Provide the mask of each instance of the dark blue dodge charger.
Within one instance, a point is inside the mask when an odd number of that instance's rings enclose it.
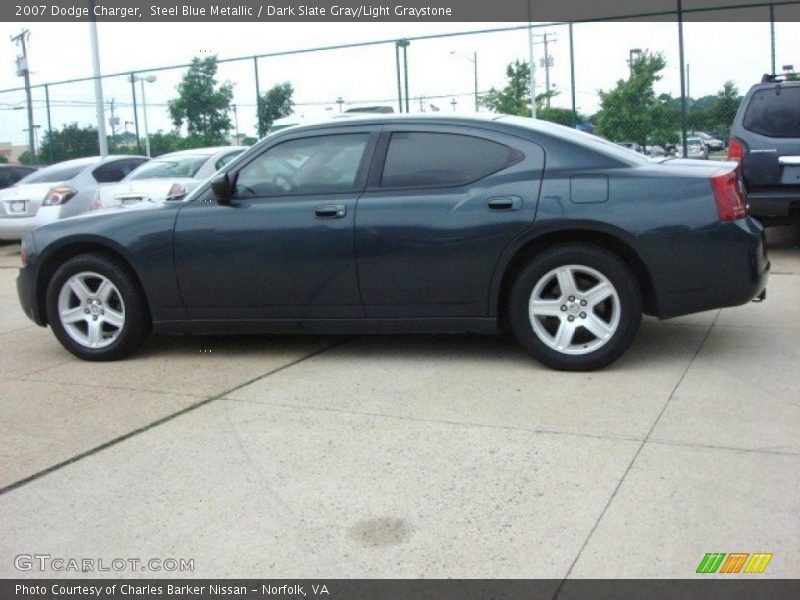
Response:
[[[170,333],[369,332],[511,332],[534,357],[555,369],[582,370],[601,368],[618,358],[634,340],[643,313],[664,318],[744,303],[764,295],[769,268],[762,227],[748,216],[735,164],[668,159],[653,161],[592,136],[551,124],[517,117],[465,118],[375,116],[354,118],[290,128],[267,137],[186,198],[146,210],[112,209],[43,226],[24,238],[18,289],[24,311],[40,326],[49,325],[60,342],[75,355],[86,360],[113,360],[131,354],[153,330]]]

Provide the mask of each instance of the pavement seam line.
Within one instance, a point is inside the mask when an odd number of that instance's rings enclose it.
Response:
[[[183,415],[209,404],[253,383],[296,365],[304,361],[341,346],[353,338],[349,338],[327,346],[253,378],[220,393],[206,398],[175,412],[135,429],[67,459],[5,486],[0,489],[0,496],[19,488],[63,468],[102,451]]]
[[[647,443],[656,427],[701,351],[710,335],[722,311],[719,309],[713,320],[677,382],[643,440],[640,444],[597,519],[572,562],[567,572],[562,579],[553,596],[553,600],[558,598],[561,591],[598,527],[617,495],[622,485],[644,447]]]

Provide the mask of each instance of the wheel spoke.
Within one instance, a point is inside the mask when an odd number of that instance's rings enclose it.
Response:
[[[561,307],[564,303],[559,300],[549,300],[535,299],[531,301],[529,311],[531,315],[544,317],[549,316],[561,317],[563,313],[562,312]]]
[[[124,324],[124,315],[118,311],[105,307],[105,314],[101,318],[107,323],[117,328],[121,328]]]
[[[95,296],[104,303],[107,302],[114,290],[113,284],[107,279],[103,279],[95,292]]]
[[[568,267],[564,267],[557,270],[557,278],[560,290],[563,298],[573,296],[577,293],[577,288],[572,270]]]
[[[589,307],[595,306],[610,297],[614,292],[612,286],[606,281],[602,281],[590,289],[583,294],[583,298],[588,303]]]
[[[590,313],[582,323],[585,328],[596,337],[601,340],[605,340],[613,333],[613,329],[608,324],[595,314]]]
[[[103,339],[102,325],[102,321],[98,320],[89,320],[88,323],[88,338],[90,345],[94,346],[100,344]]]
[[[562,319],[554,339],[554,344],[558,350],[563,350],[570,346],[575,332],[575,325],[565,319]]]
[[[79,306],[74,308],[68,309],[61,311],[60,316],[63,323],[75,323],[86,319],[86,315],[83,306]]]
[[[83,280],[75,277],[69,281],[69,285],[72,291],[79,300],[79,301],[84,302],[92,296],[92,292],[88,288]]]

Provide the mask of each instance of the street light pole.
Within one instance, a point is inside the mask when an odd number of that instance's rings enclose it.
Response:
[[[101,75],[100,70],[99,49],[97,27],[97,22],[94,17],[90,22],[90,32],[92,56],[96,108],[97,112],[97,122],[98,140],[100,155],[104,157],[108,155],[108,146],[106,134],[103,96]],[[92,0],[91,5],[93,12],[95,2]]]
[[[639,48],[634,48],[629,50],[629,69],[630,77],[634,76],[633,75],[634,55],[640,55],[643,51]]]
[[[145,82],[151,83],[157,80],[155,74],[143,77],[137,77],[136,80],[140,81],[141,89],[142,101],[143,123],[145,139],[145,144],[146,156],[150,158],[151,154],[147,116],[147,109],[145,87]]]
[[[451,49],[450,54],[454,56],[457,55],[472,63],[473,63],[474,79],[474,98],[475,112],[479,112],[479,100],[478,71],[477,52],[473,50],[472,57],[466,56]]]

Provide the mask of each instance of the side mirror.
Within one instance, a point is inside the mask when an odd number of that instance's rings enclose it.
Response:
[[[211,181],[211,188],[215,197],[220,204],[230,204],[234,191],[228,173],[223,173],[218,175]]]

